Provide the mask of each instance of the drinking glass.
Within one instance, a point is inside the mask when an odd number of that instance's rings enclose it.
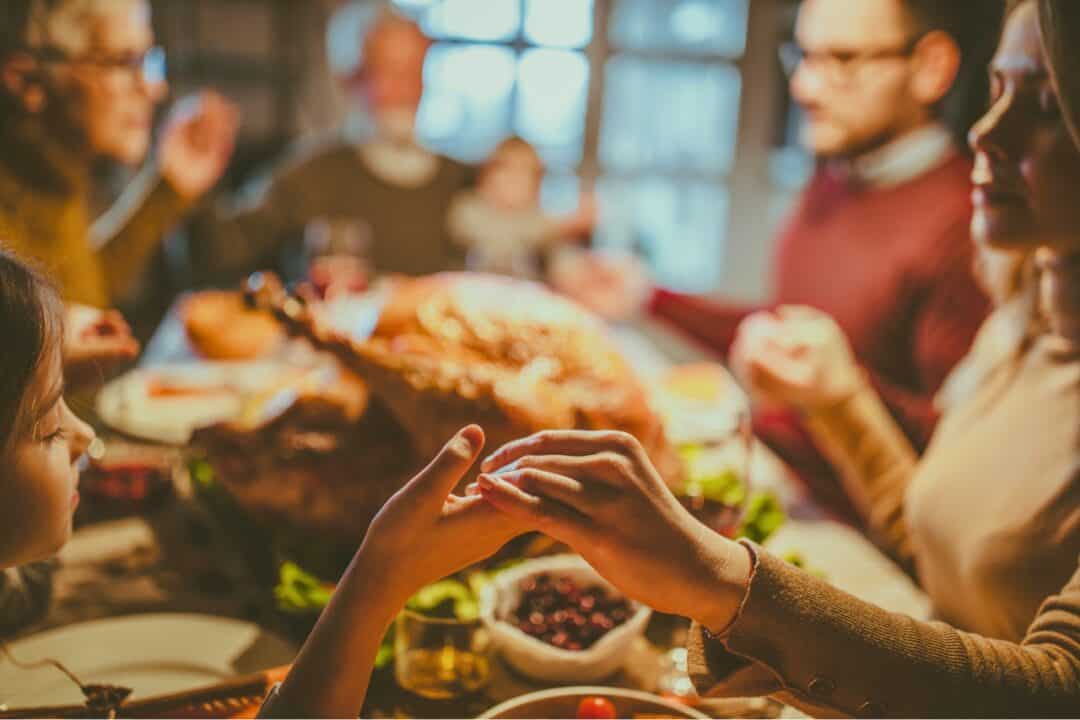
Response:
[[[476,692],[485,686],[490,678],[490,638],[480,619],[460,620],[426,616],[407,609],[398,614],[395,629],[395,677],[401,687],[426,699],[447,700]]]
[[[369,263],[365,257],[372,241],[370,225],[361,219],[341,217],[312,219],[304,228],[304,245],[308,260],[308,277],[322,297],[327,297],[343,293],[360,292],[367,288],[371,272]]]

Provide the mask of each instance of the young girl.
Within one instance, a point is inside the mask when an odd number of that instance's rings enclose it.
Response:
[[[595,219],[591,200],[585,198],[576,214],[560,219],[549,216],[540,208],[540,192],[545,170],[542,159],[533,146],[520,137],[511,137],[501,142],[481,169],[476,189],[462,193],[451,206],[448,218],[449,229],[454,240],[466,249],[468,269],[535,279],[540,277],[546,255],[560,244],[590,231]]]
[[[275,690],[263,708],[263,715],[291,717],[358,717],[379,644],[399,608],[420,587],[485,558],[518,533],[518,523],[500,514],[479,498],[463,498],[449,494],[475,460],[484,443],[483,431],[471,425],[452,438],[434,460],[387,503],[373,522],[362,545],[340,583],[331,602],[304,645],[287,679]],[[52,285],[9,253],[0,248],[0,329],[7,348],[0,356],[0,510],[0,568],[10,568],[50,558],[70,538],[73,512],[78,502],[79,462],[95,433],[65,405],[62,367],[63,307]]]

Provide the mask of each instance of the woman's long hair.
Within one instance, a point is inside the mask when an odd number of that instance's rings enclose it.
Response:
[[[1043,46],[1049,71],[1056,87],[1062,113],[1078,148],[1080,148],[1080,3],[1076,0],[1038,0],[1038,14]]]
[[[53,286],[40,274],[0,246],[0,336],[5,346],[0,355],[0,461],[4,460],[13,442],[28,429],[26,419],[36,412],[27,393],[43,363],[60,351],[63,335],[61,302]]]

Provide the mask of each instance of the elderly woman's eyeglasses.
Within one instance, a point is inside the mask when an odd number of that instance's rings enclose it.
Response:
[[[151,85],[165,82],[167,75],[166,55],[164,49],[158,46],[153,46],[142,52],[131,53],[72,55],[59,48],[50,45],[26,49],[28,53],[40,62],[59,64],[83,64],[129,72],[133,78],[139,79]]]
[[[923,37],[919,36],[898,47],[856,51],[823,50],[819,51],[808,51],[795,42],[784,43],[779,49],[779,59],[784,70],[789,79],[794,77],[799,68],[805,66],[820,73],[821,77],[832,86],[839,87],[850,85],[858,71],[871,62],[894,59],[905,59],[912,55]]]

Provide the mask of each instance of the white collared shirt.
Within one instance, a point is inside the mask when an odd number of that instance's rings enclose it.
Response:
[[[872,187],[891,187],[910,181],[944,164],[956,151],[954,138],[942,124],[934,123],[913,131],[851,161],[850,172],[862,182]]]

